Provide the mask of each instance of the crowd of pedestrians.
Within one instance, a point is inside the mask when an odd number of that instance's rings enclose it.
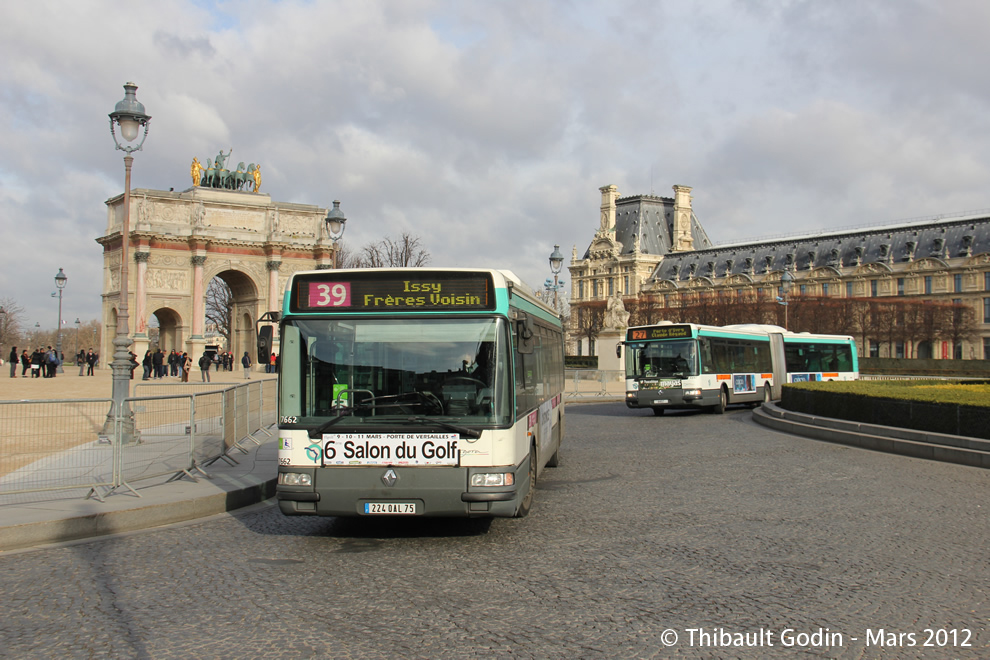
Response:
[[[140,364],[134,352],[130,353],[132,379],[137,366],[143,367],[142,380],[161,379],[168,377],[179,377],[183,383],[188,381],[194,362],[187,352],[179,352],[174,349],[166,355],[161,348],[146,351]],[[54,378],[64,361],[64,354],[59,356],[56,350],[49,346],[45,348],[37,348],[30,355],[26,349],[19,354],[16,347],[12,347],[8,358],[10,378],[16,378],[18,365],[22,366],[21,377],[27,378],[29,371],[32,378]],[[235,370],[235,356],[230,352],[205,351],[198,360],[203,382],[210,382],[210,369],[229,372]],[[79,368],[79,376],[93,376],[99,361],[99,355],[91,349],[79,351],[74,360]],[[249,378],[252,360],[246,351],[240,362],[244,368],[245,378]],[[273,352],[269,364],[264,365],[266,372],[277,373],[278,359]]]
[[[10,378],[17,378],[17,366],[21,366],[21,377],[27,378],[29,371],[32,378],[55,378],[59,368],[64,362],[64,353],[60,354],[57,350],[50,346],[45,348],[39,347],[29,354],[26,348],[19,355],[15,345],[8,356],[9,374]],[[98,356],[90,349],[88,357],[84,351],[80,353],[85,360],[90,360],[90,376],[98,360]],[[82,368],[79,374],[82,375]]]
[[[141,362],[143,369],[142,380],[161,379],[171,376],[180,378],[182,382],[189,382],[189,376],[194,363],[193,358],[186,352],[180,352],[173,349],[166,355],[162,349],[147,350]],[[205,351],[198,360],[202,382],[210,382],[210,367],[215,371],[234,371],[234,355],[229,352],[219,352]]]

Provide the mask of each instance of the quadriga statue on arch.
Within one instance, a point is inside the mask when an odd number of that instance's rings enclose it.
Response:
[[[253,163],[246,165],[242,160],[234,171],[227,169],[226,163],[232,152],[231,148],[225,155],[221,148],[216,160],[207,158],[207,164],[204,168],[197,157],[193,159],[190,172],[194,187],[206,187],[219,189],[258,192],[261,184],[260,166]]]

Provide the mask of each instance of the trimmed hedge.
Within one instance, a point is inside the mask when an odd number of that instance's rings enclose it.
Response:
[[[879,425],[913,429],[921,431],[990,439],[990,382],[950,384],[943,381],[835,381],[787,384],[783,387],[780,405],[786,409],[807,414]]]

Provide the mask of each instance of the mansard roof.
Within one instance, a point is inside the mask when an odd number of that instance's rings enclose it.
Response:
[[[809,271],[821,268],[837,269],[874,263],[886,265],[930,258],[944,263],[953,258],[970,256],[990,252],[990,215],[983,214],[948,218],[939,217],[865,229],[815,233],[777,239],[725,244],[688,252],[668,253],[649,279],[656,281],[690,279],[696,277],[724,278],[733,275],[755,275],[784,270]]]
[[[619,255],[633,254],[635,248],[636,236],[640,239],[640,253],[661,256],[669,254],[673,243],[674,199],[650,195],[637,195],[616,199],[615,240],[622,245]],[[713,245],[692,210],[691,231],[695,246],[709,247]],[[583,259],[589,259],[591,250],[590,245],[584,254]]]

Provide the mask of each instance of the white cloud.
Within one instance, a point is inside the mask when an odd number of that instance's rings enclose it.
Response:
[[[138,3],[125,12],[105,0],[23,3],[6,8],[0,31],[0,119],[7,129],[0,145],[0,219],[13,253],[0,271],[0,295],[13,297],[39,322],[51,317],[50,280],[61,266],[70,277],[65,316],[89,319],[99,316],[103,254],[94,240],[105,228],[105,200],[121,191],[124,167],[109,137],[107,116],[131,79],[153,119],[147,145],[134,157],[134,187],[187,188],[189,162],[233,147],[233,160],[262,164],[264,190],[280,201],[326,205],[338,198],[350,221],[344,241],[356,252],[364,243],[408,231],[419,236],[436,265],[487,265],[511,268],[533,284],[543,282],[552,245],[583,253],[597,225],[598,186],[615,182],[623,194],[670,194],[673,183],[693,186],[696,211],[714,240],[731,240],[803,229],[862,224],[987,206],[989,87],[981,68],[989,48],[982,33],[990,9],[976,0],[889,2],[850,0],[833,3],[731,1],[696,3],[642,1],[465,3],[452,0],[205,3],[191,0]],[[57,247],[40,249],[55,234]]]

